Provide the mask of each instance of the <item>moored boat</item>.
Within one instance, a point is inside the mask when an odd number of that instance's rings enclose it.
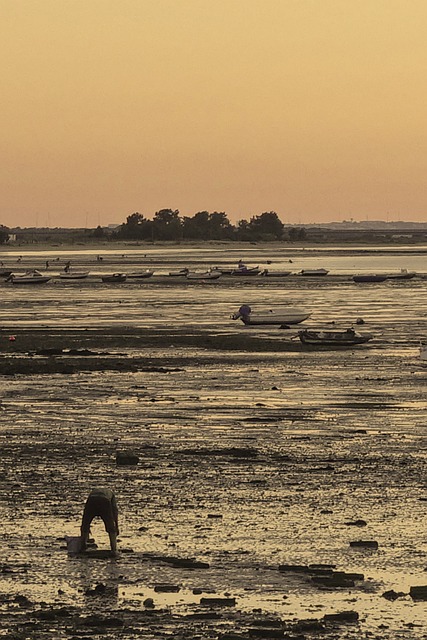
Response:
[[[301,270],[300,275],[303,276],[326,276],[329,272],[329,270],[322,268],[318,268],[320,269],[305,269]]]
[[[243,266],[236,269],[232,270],[230,275],[233,276],[244,276],[259,275],[261,271],[262,270],[258,267],[260,266],[250,267]]]
[[[149,269],[145,269],[147,270],[135,272],[131,272],[127,274],[127,278],[130,279],[144,279],[152,277],[154,273],[154,271]]]
[[[218,270],[211,270],[204,272],[196,272],[198,271],[193,272],[189,271],[186,275],[186,278],[190,280],[216,280],[222,276],[222,272]]]
[[[184,276],[184,277],[189,273],[189,269],[186,267],[175,271],[173,271],[169,272],[169,276],[175,277]]]
[[[246,325],[274,325],[279,326],[284,325],[299,324],[309,317],[310,314],[304,310],[299,308],[291,307],[278,308],[269,310],[260,310],[253,313],[250,305],[242,305],[237,312],[232,315],[232,319],[236,320],[239,319]]]
[[[344,330],[321,330],[305,329],[298,332],[298,336],[302,344],[332,346],[351,346],[365,343],[372,339],[373,335],[368,333],[362,334],[356,331],[352,328]]]
[[[115,273],[108,275],[102,276],[102,282],[109,283],[118,283],[125,282],[127,278],[127,274],[123,273]]]
[[[377,282],[382,282],[386,280],[387,280],[387,275],[373,274],[359,274],[361,275],[356,275],[352,278],[354,282],[358,283]]]
[[[11,273],[6,280],[6,282],[10,282],[13,284],[32,284],[30,285],[38,284],[42,284],[46,283],[51,280],[51,276],[46,276],[36,270],[32,270],[25,273],[26,274],[16,275]]]
[[[414,278],[417,274],[413,271],[408,271],[405,269],[401,269],[400,272],[389,274],[387,275],[387,279],[410,279]]]

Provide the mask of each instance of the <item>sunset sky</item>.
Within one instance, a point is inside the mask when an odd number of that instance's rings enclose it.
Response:
[[[427,1],[419,0],[0,0],[1,99],[0,104],[0,223],[10,226],[93,226],[122,222],[135,210],[150,218],[160,208],[179,209],[181,216],[192,216],[199,210],[225,211],[233,222],[274,209],[283,222],[302,223],[350,219],[427,221]]]

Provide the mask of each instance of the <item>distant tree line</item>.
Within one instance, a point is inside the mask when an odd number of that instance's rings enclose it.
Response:
[[[160,240],[221,240],[252,241],[305,240],[306,232],[304,228],[292,227],[286,230],[275,211],[265,212],[248,220],[241,220],[235,225],[231,224],[225,212],[215,212],[201,211],[190,217],[181,217],[178,210],[163,209],[155,213],[152,220],[137,212],[128,216],[126,220],[113,234],[111,239],[155,241]],[[101,237],[102,228],[98,227],[93,233],[95,237]]]
[[[235,225],[230,222],[226,213],[202,211],[191,217],[180,215],[178,210],[160,209],[150,220],[137,211],[127,217],[125,222],[113,230],[98,225],[95,229],[79,229],[45,228],[11,229],[0,224],[0,244],[6,244],[10,239],[10,233],[16,235],[19,242],[63,241],[87,241],[94,240],[117,241],[143,241],[147,242],[192,240],[197,241],[218,241],[225,240],[250,242],[287,241],[302,241],[306,239],[306,231],[304,227],[285,226],[274,211],[265,212],[246,220],[240,220]]]

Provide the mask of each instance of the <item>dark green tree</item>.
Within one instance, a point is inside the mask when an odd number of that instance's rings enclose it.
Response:
[[[254,239],[262,240],[265,239],[278,240],[282,239],[284,226],[280,220],[276,212],[271,211],[269,212],[265,212],[258,216],[252,217],[249,224],[250,229],[254,236]]]
[[[182,232],[184,238],[193,239],[210,239],[210,214],[206,211],[196,213],[193,217],[184,217],[182,224]]]
[[[116,233],[116,237],[120,239],[134,239],[139,240],[151,238],[151,228],[152,222],[144,217],[140,212],[135,212],[127,217],[126,222],[120,226]]]
[[[155,213],[152,224],[153,226],[152,231],[153,235],[153,239],[168,240],[178,240],[182,238],[182,222],[178,210],[167,209],[163,209]]]
[[[212,212],[209,217],[210,231],[210,235],[211,239],[217,240],[224,239],[232,239],[235,229],[235,228],[230,222],[225,212]]]
[[[0,244],[4,244],[8,242],[10,237],[9,232],[10,231],[9,228],[3,225],[0,225]]]

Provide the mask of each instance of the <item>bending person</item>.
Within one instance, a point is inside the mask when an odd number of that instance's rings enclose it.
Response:
[[[112,490],[105,488],[97,488],[92,490],[87,499],[84,509],[81,527],[81,551],[85,551],[90,531],[90,526],[93,519],[97,516],[103,520],[106,530],[109,536],[111,550],[115,555],[117,552],[117,535],[119,535],[118,516],[118,510],[115,496]]]

